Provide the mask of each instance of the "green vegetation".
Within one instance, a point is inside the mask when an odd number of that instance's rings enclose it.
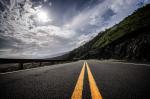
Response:
[[[139,57],[142,57],[142,55],[141,55],[142,53],[140,53],[142,47],[141,46],[144,46],[145,48],[148,48],[144,50],[149,50],[149,43],[150,43],[149,41],[149,38],[148,38],[150,34],[149,32],[150,30],[149,29],[150,28],[150,4],[147,5],[143,7],[138,9],[137,11],[134,12],[133,14],[125,18],[123,21],[120,22],[119,24],[117,24],[114,26],[100,33],[95,38],[85,44],[83,46],[81,46],[78,48],[70,52],[71,52],[62,56],[61,58],[65,58],[65,59],[88,59],[88,58],[105,58],[104,56],[107,56],[107,58],[112,58],[112,56],[117,56],[117,54],[114,54],[114,53],[118,53],[118,55],[122,55],[121,57],[129,57],[129,56],[135,57],[136,58],[139,55]],[[146,30],[146,33],[148,33],[146,35],[148,35],[147,39],[144,39],[145,38],[145,34],[144,34]],[[142,41],[148,40],[146,42],[149,42],[145,44],[145,42]],[[146,44],[148,44],[148,47],[145,47],[145,46],[147,46]],[[137,42],[140,44],[141,44],[141,45],[138,45]],[[129,52],[131,55],[128,55]],[[139,53],[136,55],[137,52]],[[114,42],[117,42],[117,43],[114,43]],[[145,44],[145,45],[142,45],[142,44]],[[120,46],[120,47],[117,47],[117,46]],[[116,49],[119,49],[119,50],[116,50]],[[134,39],[133,41],[132,39]],[[129,45],[128,47],[127,45]],[[143,56],[144,58],[145,56]],[[134,46],[131,46],[134,45]]]
[[[141,8],[130,16],[126,18],[121,22],[117,25],[116,25],[113,27],[105,31],[103,36],[101,38],[97,39],[97,40],[92,47],[94,48],[99,47],[103,47],[119,38],[130,33],[132,33],[137,30],[150,25],[150,5],[148,5],[146,6],[142,8]]]

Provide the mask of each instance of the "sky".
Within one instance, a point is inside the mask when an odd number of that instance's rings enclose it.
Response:
[[[108,28],[118,23],[126,17],[131,14],[137,9],[149,3],[150,3],[150,0],[0,0],[0,58],[48,58],[62,54],[72,50],[82,45],[91,39],[95,36],[101,31],[103,31]]]

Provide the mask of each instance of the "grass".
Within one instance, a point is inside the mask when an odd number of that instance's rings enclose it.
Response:
[[[97,47],[101,48],[107,45],[121,37],[123,37],[123,36],[133,32],[143,27],[149,26],[150,24],[150,12],[149,14],[150,9],[150,5],[148,5],[144,7],[139,9],[139,10],[135,12],[131,15],[124,19],[123,21],[109,29],[103,32],[103,36],[97,39],[97,41],[93,44],[92,48],[97,48]]]

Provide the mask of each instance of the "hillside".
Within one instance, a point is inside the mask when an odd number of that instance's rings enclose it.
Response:
[[[141,8],[140,8],[131,15],[127,17],[122,21],[114,26],[108,29],[103,32],[99,33],[96,37],[82,46],[78,47],[80,48],[75,49],[69,53],[64,55],[58,58],[73,59],[107,59],[111,58],[120,59],[135,60],[150,61],[150,52],[149,54],[150,48],[150,4],[149,4],[145,6]]]

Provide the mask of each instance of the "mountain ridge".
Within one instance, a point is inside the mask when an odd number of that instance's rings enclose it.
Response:
[[[56,58],[71,59],[109,59],[111,58],[120,59],[135,60],[150,61],[150,53],[149,55],[150,47],[150,11],[150,4],[148,4],[141,8],[140,8],[137,10],[132,14],[127,17],[122,21],[118,24],[117,24],[110,28],[104,31],[99,33],[98,35],[88,42],[78,48],[77,48],[62,56]]]

